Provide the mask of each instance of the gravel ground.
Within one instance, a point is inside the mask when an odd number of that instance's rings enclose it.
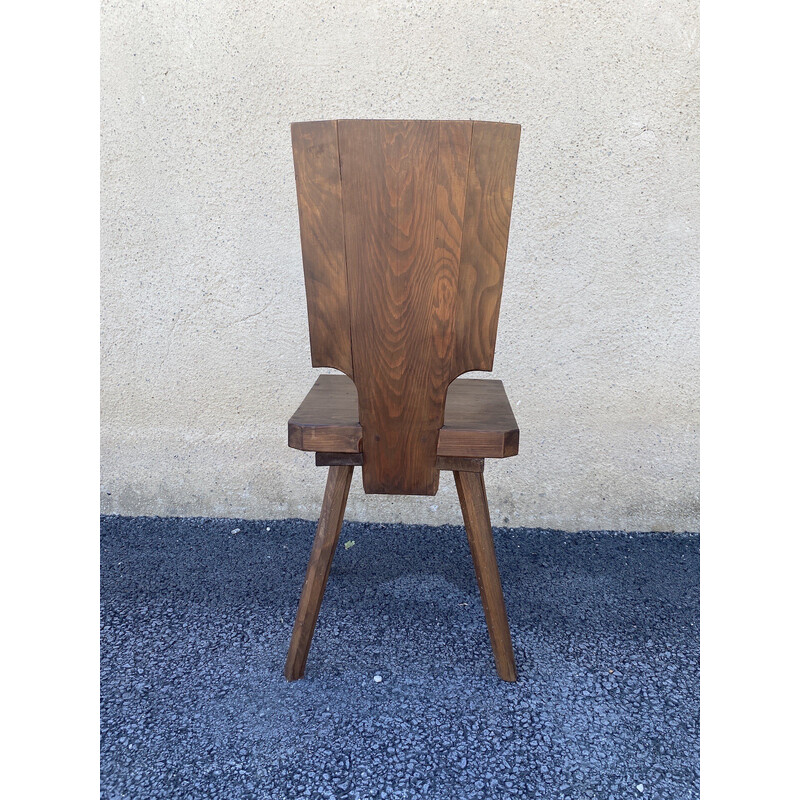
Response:
[[[545,798],[552,800],[647,798],[686,800],[699,797],[699,537],[695,534],[564,533],[537,529],[494,529],[519,674],[516,685],[497,680],[463,528],[344,523],[304,680],[288,684],[281,674],[315,524],[299,520],[253,521],[214,519],[134,518],[110,516],[101,520],[102,588],[101,796],[107,800],[130,798],[294,800],[298,798]]]

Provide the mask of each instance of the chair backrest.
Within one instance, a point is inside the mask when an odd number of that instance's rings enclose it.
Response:
[[[474,121],[422,121],[336,120],[292,124],[292,137],[313,366],[336,368],[353,379],[357,390],[362,439],[364,488],[367,493],[433,495],[437,490],[436,452],[448,386],[455,377],[470,370],[492,370],[520,134],[520,125]]]

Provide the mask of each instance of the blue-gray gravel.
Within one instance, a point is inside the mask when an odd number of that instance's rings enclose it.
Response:
[[[304,680],[288,684],[281,673],[315,524],[304,521],[106,517],[101,520],[102,593],[101,796],[106,800],[130,798],[294,800],[298,798],[546,798],[550,800],[691,799],[699,797],[699,537],[694,534],[566,533],[535,529],[494,529],[519,674],[516,685],[497,680],[463,528],[346,523],[336,554]]]

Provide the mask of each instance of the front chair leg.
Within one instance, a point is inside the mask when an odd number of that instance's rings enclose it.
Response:
[[[308,654],[331,565],[341,529],[354,466],[331,466],[329,470],[321,512],[303,586],[284,671],[287,680],[292,681],[303,677]]]
[[[517,677],[509,627],[495,552],[484,481],[482,473],[453,471],[475,569],[498,675],[502,680],[514,682]]]

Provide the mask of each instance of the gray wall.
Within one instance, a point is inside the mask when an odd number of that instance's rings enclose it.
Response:
[[[545,2],[334,2],[137,1],[102,4],[102,510],[126,514],[316,517],[325,479],[311,455],[286,448],[286,421],[312,383],[289,130],[290,121],[344,117],[467,118],[521,122],[522,138],[494,375],[504,380],[522,431],[519,457],[487,464],[486,478],[494,524],[579,528],[698,530],[698,14],[695,0],[549,0]],[[365,497],[356,478],[348,518],[439,523],[459,521],[456,493],[446,475],[436,498]]]

